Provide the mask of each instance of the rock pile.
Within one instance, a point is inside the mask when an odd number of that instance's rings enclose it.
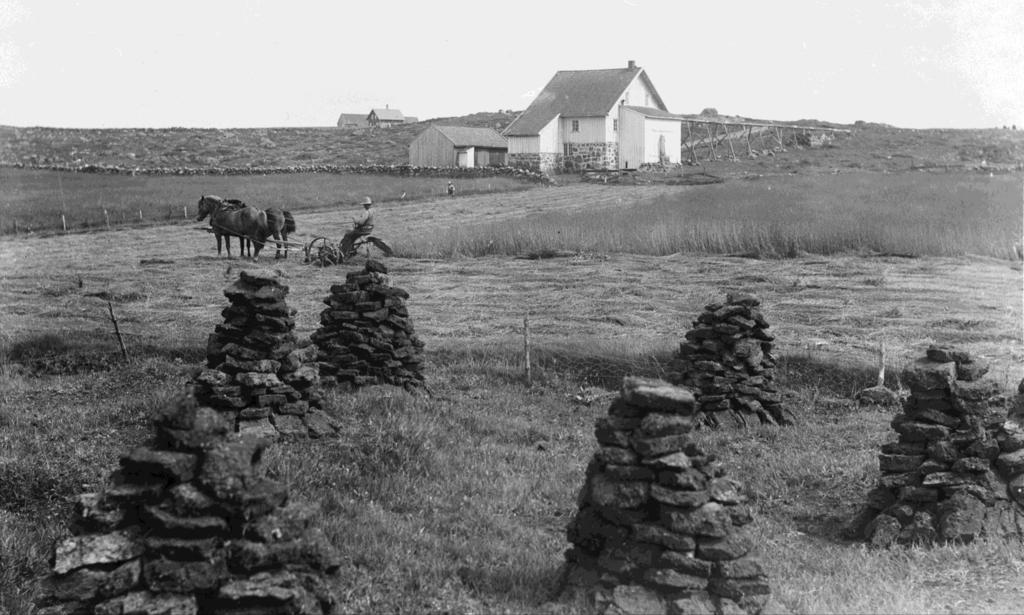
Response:
[[[331,294],[323,300],[329,307],[321,313],[321,326],[311,337],[317,347],[321,379],[325,385],[338,384],[349,387],[358,387],[373,384],[390,384],[411,389],[422,385],[424,381],[420,368],[422,343],[415,333],[404,302],[410,296],[405,290],[391,286],[386,266],[377,261],[367,260],[364,270],[348,272],[345,284],[331,286]]]
[[[335,434],[337,427],[320,408],[319,375],[316,359],[316,347],[309,343],[300,345],[294,333],[294,311],[285,301],[288,289],[275,273],[262,270],[241,271],[238,281],[223,290],[231,304],[221,312],[225,320],[209,337],[207,347],[207,368],[198,371],[191,383],[198,402],[231,415],[237,432],[265,437],[318,437]]]
[[[725,477],[721,465],[691,438],[696,401],[690,391],[655,380],[625,378],[620,397],[613,401],[606,416],[597,421],[595,432],[600,447],[587,467],[585,484],[578,498],[579,511],[568,527],[568,539],[574,546],[566,552],[569,585],[594,588],[598,610],[605,613],[686,614],[759,613],[769,599],[770,589],[766,575],[758,560],[751,555],[752,541],[741,528],[752,521],[740,483]]]
[[[729,293],[723,303],[709,304],[693,324],[694,328],[687,332],[675,359],[669,366],[668,380],[672,383],[690,388],[696,394],[701,422],[714,426],[726,423],[745,425],[748,418],[757,418],[761,423],[784,424],[789,422],[785,415],[781,395],[773,383],[775,360],[771,353],[774,336],[766,332],[770,326],[759,309],[760,301],[752,295],[744,293]]]
[[[902,377],[912,393],[891,424],[898,434],[897,440],[883,445],[878,459],[881,476],[875,488],[867,494],[867,503],[843,531],[848,538],[868,540],[875,547],[900,543],[968,542],[984,534],[1024,536],[1024,399],[1016,400],[1021,412],[1007,414],[1007,399],[994,379],[984,378],[988,364],[959,349],[931,346],[924,357],[905,369]]]
[[[311,524],[313,508],[289,502],[286,487],[261,475],[258,464],[267,440],[233,433],[233,424],[222,412],[198,404],[191,395],[171,403],[156,414],[154,442],[127,453],[102,492],[79,495],[71,535],[55,546],[51,575],[46,578],[38,615],[93,614],[97,615],[148,614],[194,615],[200,613],[267,615],[282,613],[318,615],[332,612],[336,601],[326,581],[339,567],[338,554],[322,532]]]

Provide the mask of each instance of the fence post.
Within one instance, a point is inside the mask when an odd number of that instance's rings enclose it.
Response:
[[[126,363],[131,363],[121,334],[119,330],[118,322],[112,309],[112,305],[110,301],[107,301],[109,315],[114,327],[115,334],[119,344],[122,355]]]
[[[183,218],[187,220],[188,218],[188,216],[187,205],[183,205]]]
[[[109,231],[110,228],[110,222],[108,210],[104,207],[103,211],[106,227]]]
[[[525,371],[525,375],[527,386],[532,386],[531,359],[530,352],[531,348],[529,330],[529,322],[528,315],[524,315],[524,349]]]
[[[142,209],[141,209],[138,210],[140,223],[141,222],[143,221],[143,216]]]
[[[63,213],[61,214],[62,228],[64,233],[67,233],[67,228],[65,215]]]

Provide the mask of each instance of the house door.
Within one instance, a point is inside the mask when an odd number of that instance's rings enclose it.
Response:
[[[457,152],[457,166],[462,168],[468,167],[468,152],[465,150],[461,150]]]

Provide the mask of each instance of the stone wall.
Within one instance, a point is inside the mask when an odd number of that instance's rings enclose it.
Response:
[[[615,169],[618,165],[618,144],[614,142],[599,142],[595,143],[567,143],[565,155],[561,157],[561,169],[569,172],[591,169]]]
[[[546,174],[556,172],[561,168],[562,155],[551,153],[518,153],[514,154],[510,153],[507,157],[507,163],[510,168],[518,168],[531,172],[541,174]]]
[[[408,165],[299,165],[280,167],[155,167],[145,168],[110,165],[34,164],[17,163],[0,167],[38,169],[85,173],[120,175],[172,175],[187,176],[210,175],[259,175],[305,173],[356,174],[374,174],[415,177],[464,178],[507,176],[542,183],[550,183],[551,179],[535,165],[513,165],[497,167],[424,167]],[[548,171],[556,167],[552,163],[543,169]],[[551,162],[545,157],[545,163]]]
[[[669,382],[690,388],[696,395],[701,422],[713,426],[724,424],[745,425],[751,419],[764,423],[788,424],[780,393],[774,384],[774,358],[771,353],[774,336],[767,332],[769,325],[759,308],[760,301],[752,295],[744,293],[731,293],[726,295],[724,302],[709,304],[693,324],[693,328],[685,334],[686,341],[680,344],[679,352],[669,366],[667,378]]]
[[[566,552],[568,586],[592,591],[599,613],[687,614],[760,613],[771,595],[768,579],[758,559],[751,555],[753,543],[742,527],[752,521],[741,484],[726,477],[722,466],[691,438],[696,400],[690,391],[655,380],[625,378],[620,397],[610,405],[607,416],[598,420],[594,433],[600,446],[587,467],[585,483],[578,499],[579,510],[568,528],[568,539],[574,546]]]
[[[45,578],[37,615],[93,614],[98,615],[148,614],[187,615],[218,613],[321,615],[332,612],[336,601],[326,579],[338,570],[341,560],[324,534],[312,524],[314,508],[289,502],[286,487],[265,477],[258,464],[267,441],[235,433],[230,417],[187,396],[163,407],[156,415],[154,442],[137,448],[121,458],[120,466],[100,493],[85,493],[78,498],[70,536],[55,544],[51,576]]]
[[[877,547],[900,543],[968,542],[983,535],[1024,537],[1024,397],[1018,396],[1008,416],[1007,399],[995,380],[985,377],[988,364],[959,349],[931,346],[926,356],[908,367],[901,376],[912,393],[891,423],[899,438],[882,446],[879,458],[880,479],[866,497],[867,503],[843,531],[847,538],[866,540]]]
[[[319,377],[316,347],[310,343],[300,344],[294,333],[294,311],[285,301],[288,290],[275,273],[264,270],[246,270],[241,272],[238,280],[223,291],[231,304],[221,312],[225,319],[209,337],[207,347],[207,368],[198,371],[191,381],[197,400],[227,415],[238,432],[273,438],[282,437],[318,437],[334,434],[338,428],[320,408]]]
[[[390,384],[410,389],[422,386],[424,379],[420,368],[422,343],[416,334],[404,302],[409,296],[405,290],[391,286],[387,268],[378,261],[368,260],[363,270],[348,273],[344,284],[331,286],[331,294],[323,300],[329,306],[319,315],[322,325],[311,337],[317,347],[319,364],[325,386],[339,384],[348,387],[358,387],[371,384]]]

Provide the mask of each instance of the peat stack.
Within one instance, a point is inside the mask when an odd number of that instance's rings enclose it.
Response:
[[[332,612],[336,601],[326,581],[339,567],[338,554],[322,532],[311,524],[313,508],[289,502],[286,487],[263,476],[258,463],[268,440],[233,433],[233,425],[226,413],[201,405],[189,394],[157,411],[154,441],[123,456],[103,491],[79,495],[71,528],[72,536],[56,543],[51,574],[44,580],[38,615],[78,614],[119,615],[130,613],[193,615],[200,613],[267,615],[282,613],[321,615]]]
[[[569,585],[593,589],[599,613],[687,614],[760,613],[771,595],[767,577],[757,558],[751,555],[752,541],[741,527],[752,521],[740,483],[725,477],[721,464],[694,442],[690,433],[696,405],[691,391],[656,380],[625,378],[620,396],[610,405],[607,416],[598,420],[594,431],[600,446],[587,467],[585,484],[578,498],[579,511],[568,527],[567,536],[573,547],[566,552]]]
[[[223,290],[231,304],[221,312],[225,320],[209,337],[207,347],[207,368],[199,370],[192,380],[195,395],[199,402],[232,415],[236,431],[271,438],[320,437],[336,433],[337,425],[320,409],[319,378],[315,347],[311,343],[299,344],[294,333],[294,311],[285,301],[288,289],[275,273],[263,270],[241,271],[239,280]]]
[[[1006,397],[995,380],[984,377],[988,369],[987,363],[955,348],[931,346],[924,357],[906,368],[902,377],[912,393],[891,423],[899,438],[882,446],[879,458],[880,478],[868,495],[866,504],[845,529],[846,538],[865,540],[876,546],[917,543],[968,542],[982,535],[1024,537],[1024,398],[1018,396],[1008,417]]]
[[[374,384],[389,384],[413,389],[422,385],[424,381],[420,366],[423,343],[416,335],[404,301],[410,296],[405,290],[391,286],[386,266],[378,261],[368,260],[363,271],[348,272],[345,284],[331,285],[331,294],[323,300],[329,306],[320,315],[322,325],[311,337],[318,349],[319,368],[324,385],[335,384],[351,388]]]
[[[708,304],[687,333],[674,360],[669,366],[668,381],[692,389],[697,399],[700,422],[712,426],[724,424],[746,425],[749,419],[757,419],[760,423],[781,424],[789,423],[784,411],[781,395],[773,383],[775,360],[771,353],[774,336],[766,331],[770,326],[759,309],[760,301],[755,296],[744,293],[731,293],[726,295],[724,303]]]

